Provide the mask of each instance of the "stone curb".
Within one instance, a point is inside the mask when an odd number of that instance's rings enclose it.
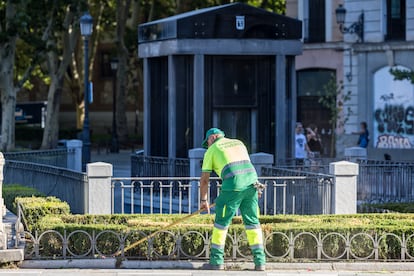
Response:
[[[189,269],[195,270],[200,269],[204,262],[188,261],[168,261],[128,260],[118,261],[114,258],[107,258],[105,259],[82,259],[60,260],[24,260],[19,266],[20,268],[39,269],[47,268],[48,269],[73,268],[88,269],[113,269],[117,268],[128,269]],[[293,270],[310,271],[358,271],[362,272],[405,271],[414,271],[414,262],[394,262],[390,263],[382,262],[335,262],[313,263],[276,263],[267,263],[266,268],[267,271],[289,271]],[[253,263],[249,262],[226,262],[226,270],[232,270],[236,271],[253,269]]]
[[[1,263],[20,262],[24,260],[24,250],[22,249],[8,249],[6,250],[0,250],[0,263]]]

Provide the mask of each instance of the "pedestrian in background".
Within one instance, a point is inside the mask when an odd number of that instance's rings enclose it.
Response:
[[[303,133],[303,127],[302,123],[298,122],[296,123],[295,134],[295,163],[297,167],[302,167],[304,164],[304,160],[307,158],[307,154],[310,152],[305,135]]]
[[[367,148],[369,141],[369,132],[367,128],[367,123],[365,122],[361,122],[360,125],[360,131],[351,133],[354,134],[359,134],[359,136],[357,144],[358,146],[363,148]]]
[[[321,134],[319,134],[317,125],[311,124],[306,130],[307,143],[310,151],[309,156],[312,171],[317,171],[319,168],[320,163],[321,165],[321,155],[323,151]]]
[[[313,157],[318,158],[320,157],[323,151],[321,135],[319,134],[317,125],[312,124],[305,130],[307,130],[307,134],[306,135],[307,139],[307,143],[310,151],[313,156]]]

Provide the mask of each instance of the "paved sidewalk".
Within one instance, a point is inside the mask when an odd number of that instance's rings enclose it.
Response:
[[[414,272],[410,271],[406,271],[390,272],[386,271],[376,272],[365,272],[343,271],[297,271],[281,270],[261,272],[251,271],[213,271],[191,270],[152,270],[110,269],[9,269],[5,270],[1,270],[0,275],[28,275],[32,276],[36,275],[61,276],[59,275],[70,276],[77,276],[81,275],[94,276],[100,275],[107,276],[127,276],[138,275],[142,276],[146,275],[151,276],[176,276],[180,275],[187,276],[211,276],[212,274],[221,276],[228,275],[232,276],[241,275],[292,276],[300,275],[301,276],[305,275],[318,276],[382,276],[386,275],[399,276],[407,276],[414,275]]]
[[[259,272],[253,271],[253,263],[249,262],[226,262],[226,271],[212,271],[200,270],[204,262],[198,261],[138,261],[128,260],[117,263],[114,258],[103,259],[75,260],[24,261],[20,267],[19,272],[42,273],[50,272],[57,273],[64,275],[75,275],[75,273],[83,275],[192,275],[270,275],[330,275],[334,276],[347,275],[414,275],[414,262],[332,262],[310,263],[267,263],[267,272]]]

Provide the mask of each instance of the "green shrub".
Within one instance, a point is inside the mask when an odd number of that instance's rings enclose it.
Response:
[[[406,203],[388,203],[368,204],[364,204],[363,208],[369,208],[381,210],[385,210],[394,212],[405,213],[414,213],[414,202],[410,202]]]
[[[170,228],[164,228],[170,224],[184,217],[186,215],[143,215],[139,214],[127,215],[69,215],[69,205],[55,198],[16,198],[23,207],[29,226],[28,231],[42,233],[48,230],[54,230],[58,232],[46,232],[39,241],[42,256],[56,258],[61,257],[63,245],[62,235],[68,237],[68,247],[70,251],[80,255],[88,253],[94,238],[96,249],[96,253],[110,256],[116,253],[123,240],[126,247],[145,236],[158,230],[165,229],[166,231],[157,234],[152,240],[152,251],[148,251],[149,241],[145,241],[125,253],[126,257],[141,258],[158,258],[158,256],[174,255],[179,234],[182,252],[192,256],[203,253],[206,242],[211,236],[214,215],[204,215],[194,216]],[[397,237],[405,236],[407,240],[407,252],[414,255],[414,237],[407,238],[414,233],[414,214],[404,214],[391,213],[387,214],[325,215],[302,216],[292,215],[264,216],[260,218],[264,234],[267,238],[265,246],[268,252],[274,256],[284,256],[289,248],[290,237],[296,236],[294,243],[296,258],[317,259],[317,241],[319,237],[324,239],[322,246],[325,253],[332,257],[341,257],[347,245],[345,241],[348,237],[355,235],[349,245],[352,254],[357,257],[364,258],[370,256],[374,248],[373,240],[376,236],[382,238],[378,244],[379,254],[380,259],[399,259],[401,252],[401,243]],[[250,252],[244,233],[244,226],[240,217],[235,217],[229,231],[229,236],[239,236],[238,251],[247,256]],[[228,238],[226,242],[225,252],[226,256],[231,256],[234,249],[232,240]]]
[[[15,201],[21,206],[24,216],[26,225],[29,231],[32,231],[39,228],[38,224],[41,219],[47,215],[54,215],[52,216],[61,215],[68,215],[70,212],[70,208],[68,204],[55,197],[43,197],[45,198],[37,197],[17,197]]]
[[[41,197],[46,196],[34,188],[30,187],[28,187],[18,184],[11,184],[9,185],[3,185],[3,191],[2,189],[3,194],[4,202],[8,210],[9,210],[15,214],[17,214],[17,210],[15,202],[15,198],[20,197],[29,197],[34,196]]]
[[[404,233],[406,237],[414,233],[414,215],[408,214],[360,214],[356,215],[325,215],[303,216],[292,215],[264,216],[260,218],[264,235],[268,237],[266,241],[266,250],[274,256],[282,256],[288,251],[290,234],[294,236],[306,232],[295,238],[295,258],[316,259],[317,243],[314,237],[325,237],[323,244],[323,251],[331,257],[339,257],[344,251],[346,245],[343,237],[356,235],[350,245],[350,250],[355,256],[363,258],[370,255],[374,247],[373,243],[370,237],[381,236],[387,233],[391,233],[401,237]],[[55,230],[62,234],[68,234],[76,230],[79,231],[69,241],[68,246],[72,252],[87,252],[91,242],[87,235],[100,237],[96,240],[96,245],[100,254],[109,255],[116,253],[120,245],[116,233],[120,234],[127,246],[149,234],[164,228],[171,223],[183,217],[184,215],[83,215],[48,215],[40,218],[36,226],[39,233],[48,230]],[[206,241],[211,235],[213,225],[214,215],[200,215],[191,218],[157,235],[152,241],[153,251],[160,255],[167,255],[173,252],[178,234],[181,235],[181,248],[186,254],[194,256],[202,252]],[[382,238],[379,244],[379,257],[383,259],[398,258],[401,253],[401,244],[395,236],[387,235]],[[239,239],[238,250],[248,256],[250,251],[244,233],[244,227],[240,217],[235,217],[229,231],[230,236],[238,235],[244,238]],[[149,258],[148,254],[152,254],[150,258],[157,258],[154,253],[148,253],[148,241],[146,241],[126,252],[126,257],[141,258]],[[61,241],[54,236],[55,243],[47,243],[47,239],[41,241],[44,252],[51,255],[56,254],[61,246]],[[231,239],[226,239],[225,256],[231,256],[233,251],[233,244]],[[407,242],[407,249],[410,254],[414,254],[414,237]]]

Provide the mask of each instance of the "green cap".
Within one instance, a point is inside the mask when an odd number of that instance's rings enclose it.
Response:
[[[206,133],[205,139],[203,140],[202,145],[203,148],[208,148],[208,142],[207,142],[210,135],[217,134],[222,134],[220,135],[225,136],[225,133],[221,130],[217,128],[210,128]]]

